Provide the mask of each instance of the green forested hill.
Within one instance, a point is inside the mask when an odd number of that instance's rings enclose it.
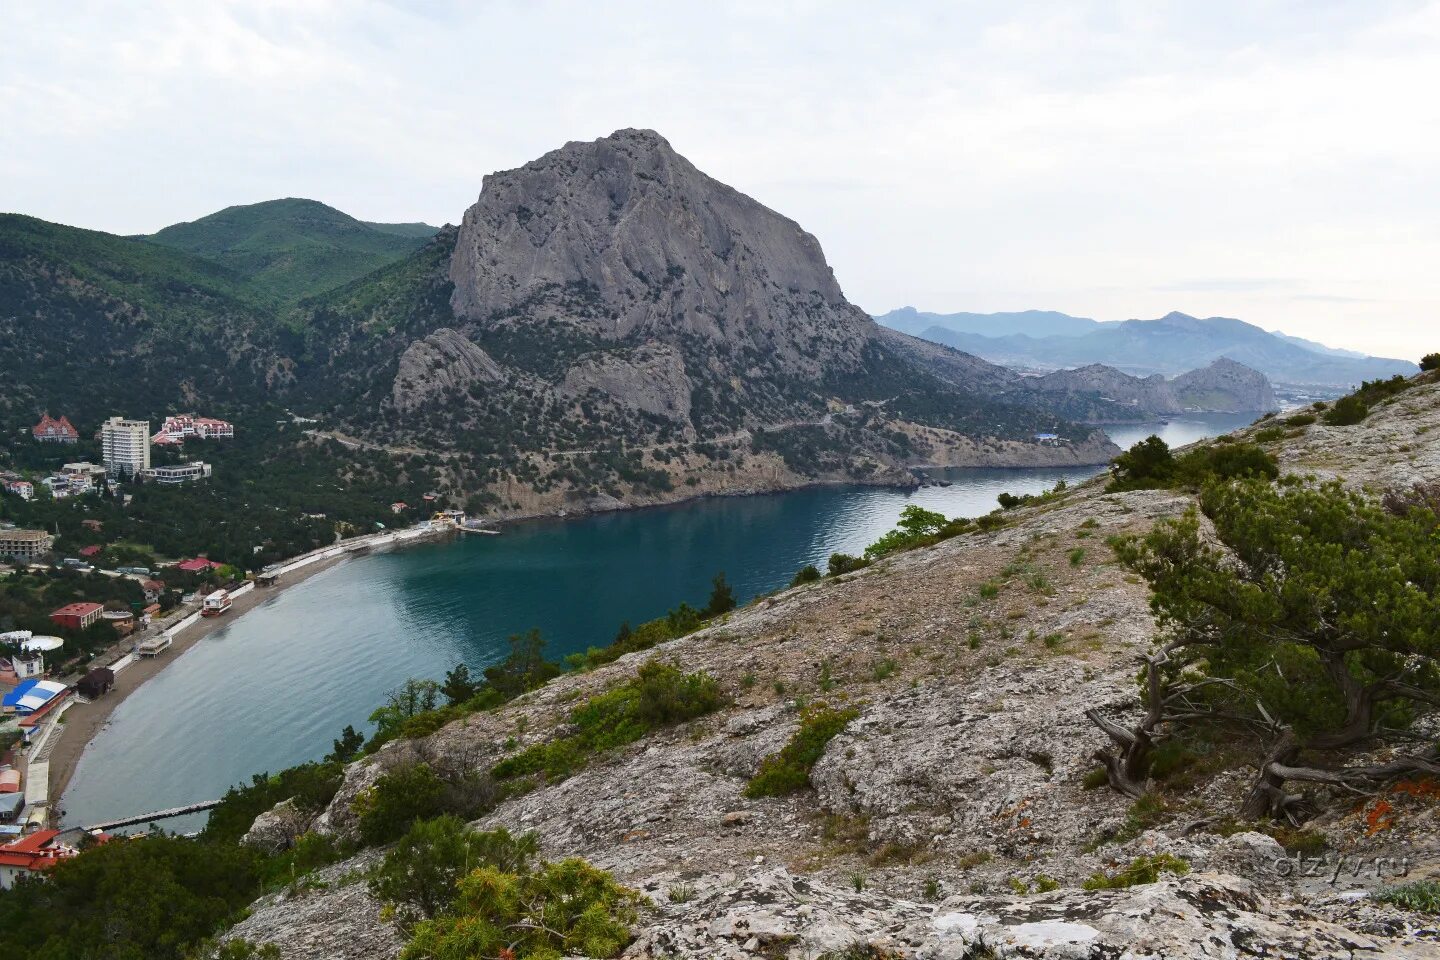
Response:
[[[193,221],[172,225],[144,238],[149,242],[201,256],[230,269],[278,302],[287,303],[329,290],[409,255],[437,231],[426,224],[375,224],[363,222],[317,201],[290,198],[240,206],[233,206]]]
[[[0,215],[0,371],[6,387],[0,391],[0,426],[7,437],[32,424],[41,410],[65,413],[85,431],[110,414],[157,416],[202,399],[209,408],[259,400],[282,371],[276,368],[276,315],[249,283],[227,268],[182,252],[123,237],[58,225],[25,216]]]

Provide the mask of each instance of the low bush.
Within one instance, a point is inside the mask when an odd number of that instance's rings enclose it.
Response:
[[[1287,417],[1284,422],[1289,426],[1294,427],[1302,427],[1311,425],[1317,422],[1317,416],[1312,413],[1304,413]]]
[[[1440,881],[1432,880],[1421,880],[1384,888],[1372,894],[1374,899],[1409,910],[1434,915],[1440,915]]]
[[[380,845],[397,839],[406,833],[415,822],[450,814],[471,820],[493,804],[497,794],[492,779],[473,770],[439,771],[424,762],[397,768],[381,776],[373,786],[352,800],[352,810],[358,815],[360,839],[367,845]]]
[[[800,727],[781,750],[763,760],[757,773],[747,786],[746,795],[752,798],[784,795],[798,792],[809,787],[809,774],[822,755],[828,743],[845,728],[859,713],[853,709],[836,710],[822,704],[814,704],[802,714]]]
[[[1354,395],[1348,395],[1337,400],[1332,408],[1324,414],[1324,419],[1326,424],[1334,426],[1346,426],[1358,424],[1364,420],[1369,414],[1369,407],[1363,400]]]
[[[223,797],[219,806],[212,810],[202,834],[203,840],[230,843],[236,843],[249,829],[257,816],[285,800],[291,800],[302,810],[319,812],[328,805],[338,790],[343,776],[343,767],[339,762],[307,762],[272,775],[265,773],[253,775],[250,785],[232,787]]]
[[[867,560],[842,553],[834,553],[829,558],[827,568],[827,575],[833,577],[858,570],[868,566]]]
[[[1279,476],[1279,465],[1265,450],[1253,443],[1229,443],[1199,447],[1177,458],[1164,441],[1157,436],[1151,436],[1114,460],[1111,466],[1112,479],[1107,486],[1107,492],[1178,487],[1199,488],[1209,482],[1255,477],[1272,480]]]
[[[1182,876],[1190,871],[1189,865],[1185,860],[1170,854],[1161,853],[1136,858],[1128,865],[1114,873],[1096,872],[1082,884],[1084,890],[1118,889],[1157,882],[1163,872]]]
[[[811,563],[798,570],[790,583],[791,588],[818,581],[823,577],[816,566]]]
[[[1426,355],[1420,360],[1419,364],[1421,371],[1431,371],[1440,369],[1440,353],[1431,353]]]
[[[534,746],[499,762],[491,771],[496,779],[505,780],[540,772],[550,779],[563,779],[585,764],[593,755],[639,740],[652,730],[693,720],[719,708],[726,701],[715,680],[702,672],[684,674],[677,668],[656,659],[643,664],[632,681],[585,701],[572,711],[570,719],[577,731],[567,737]]]
[[[525,872],[538,849],[538,838],[533,832],[514,838],[506,829],[484,832],[472,831],[457,817],[447,815],[432,819],[416,821],[386,856],[369,881],[370,892],[394,907],[404,921],[432,918],[452,904],[460,878],[473,869],[487,867],[512,874]]]
[[[400,960],[442,960],[467,957],[557,958],[563,956],[614,957],[631,941],[631,927],[638,919],[639,895],[617,884],[610,875],[578,859],[568,859],[529,873],[513,873],[487,866],[470,872],[458,884],[458,894],[449,910],[418,924]]]

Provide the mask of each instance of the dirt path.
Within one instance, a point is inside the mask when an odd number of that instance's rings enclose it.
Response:
[[[316,562],[285,575],[275,587],[257,587],[235,600],[229,614],[218,618],[202,619],[179,634],[169,649],[155,657],[140,659],[123,669],[116,677],[114,688],[98,700],[88,703],[74,703],[66,712],[60,729],[52,736],[56,738],[50,753],[50,801],[52,810],[63,809],[63,794],[86,748],[107,723],[111,714],[129,695],[166,668],[202,639],[283,591],[346,559],[342,556]]]

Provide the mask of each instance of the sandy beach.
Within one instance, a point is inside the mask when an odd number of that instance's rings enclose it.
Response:
[[[63,794],[86,748],[108,721],[111,714],[127,697],[152,677],[164,670],[198,642],[283,591],[345,560],[349,556],[337,556],[315,562],[286,574],[274,586],[254,589],[237,598],[228,614],[217,618],[201,619],[177,635],[169,649],[155,657],[138,659],[118,674],[112,689],[98,700],[87,703],[74,702],[67,710],[60,727],[53,736],[58,737],[49,756],[51,810],[63,810]]]

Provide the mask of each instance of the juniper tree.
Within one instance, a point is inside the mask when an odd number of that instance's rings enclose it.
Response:
[[[1132,795],[1141,788],[1151,746],[1180,725],[1219,719],[1242,723],[1262,733],[1265,750],[1259,773],[1240,814],[1248,818],[1286,814],[1299,799],[1284,790],[1289,781],[1323,783],[1357,790],[1408,772],[1440,773],[1440,752],[1408,731],[1420,711],[1440,704],[1440,521],[1428,506],[1414,505],[1394,513],[1335,482],[1251,480],[1207,487],[1200,503],[1215,532],[1210,537],[1195,514],[1157,525],[1145,538],[1119,544],[1118,556],[1149,582],[1161,632],[1141,678],[1146,718],[1129,729],[1088,712],[1120,749],[1102,754],[1112,785]],[[1341,751],[1380,741],[1413,746],[1385,764],[1343,766]]]

